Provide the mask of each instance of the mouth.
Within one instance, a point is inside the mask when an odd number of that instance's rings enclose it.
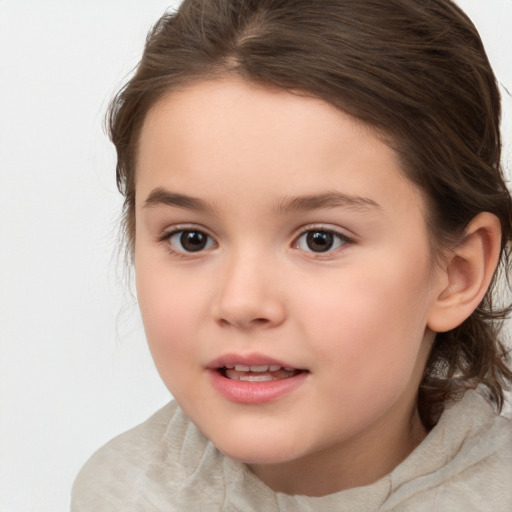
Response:
[[[302,370],[289,367],[284,367],[278,364],[251,365],[239,364],[228,364],[228,365],[220,367],[216,370],[225,378],[233,380],[249,382],[265,382],[285,379],[293,377],[304,371]]]
[[[213,388],[225,398],[232,402],[244,404],[262,404],[276,401],[294,392],[305,383],[310,372],[305,369],[296,368],[292,364],[279,361],[259,354],[247,354],[243,355],[227,354],[211,362],[207,367],[210,373]]]

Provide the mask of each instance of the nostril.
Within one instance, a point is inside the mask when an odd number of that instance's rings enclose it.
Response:
[[[265,324],[269,322],[269,320],[265,318],[257,318],[252,321],[253,324]]]
[[[256,318],[243,323],[247,327],[255,327],[264,326],[270,323],[270,320],[262,317],[260,318]],[[221,326],[237,325],[240,327],[245,327],[242,324],[242,322],[230,321],[224,318],[219,318],[219,322]]]

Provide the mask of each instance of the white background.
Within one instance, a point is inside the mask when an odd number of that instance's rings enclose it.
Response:
[[[144,420],[170,398],[159,379],[148,354],[134,297],[130,294],[129,277],[115,250],[118,244],[117,225],[121,202],[114,180],[114,152],[101,128],[107,102],[138,61],[146,32],[169,4],[170,0],[0,0],[0,449],[0,511],[5,512],[56,512],[68,510],[70,486],[80,467],[96,448],[117,434]],[[459,0],[479,28],[499,80],[512,92],[512,0]],[[509,176],[512,170],[512,98],[503,94],[505,110],[504,133],[507,144],[504,159]]]

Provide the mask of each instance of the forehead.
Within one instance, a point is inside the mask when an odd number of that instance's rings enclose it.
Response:
[[[180,192],[192,183],[207,194],[220,197],[237,186],[250,202],[257,192],[274,195],[277,201],[281,190],[288,195],[300,195],[337,190],[346,194],[366,195],[365,188],[375,196],[375,201],[398,207],[403,203],[421,205],[417,189],[402,173],[396,153],[371,129],[323,100],[277,88],[263,87],[235,79],[197,83],[167,94],[148,113],[141,132],[137,166],[137,192],[140,199],[157,186]],[[247,189],[250,183],[251,194]]]

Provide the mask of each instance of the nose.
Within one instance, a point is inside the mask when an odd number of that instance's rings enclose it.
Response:
[[[213,307],[213,312],[216,322],[223,326],[231,326],[245,330],[275,327],[284,322],[286,315],[285,301],[280,291],[282,287],[279,282],[276,269],[269,262],[255,256],[240,255],[225,262],[225,266],[220,273],[218,292]]]

